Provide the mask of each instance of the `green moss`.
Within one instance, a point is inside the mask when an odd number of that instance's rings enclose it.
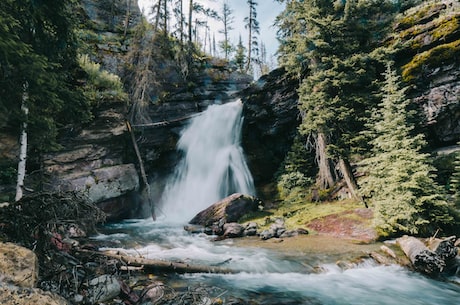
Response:
[[[449,43],[440,45],[433,48],[427,51],[421,53],[414,56],[410,62],[402,67],[402,77],[405,82],[410,82],[414,80],[422,73],[424,68],[430,68],[437,67],[441,65],[447,61],[452,61],[452,59],[460,54],[460,39]]]
[[[436,13],[442,10],[446,5],[442,3],[430,3],[425,6],[420,8],[418,7],[412,11],[413,13],[409,12],[404,16],[398,20],[398,28],[403,29],[407,29],[417,24],[421,23],[421,21],[427,19],[428,17],[436,15]]]
[[[460,17],[459,15],[455,15],[453,16],[447,16],[447,17],[442,19],[442,20],[443,21],[438,24],[433,32],[433,37],[435,40],[446,39],[446,38],[454,33],[459,30],[460,26]]]
[[[405,42],[405,47],[416,51],[421,48],[431,45],[439,44],[440,42],[444,43],[452,39],[451,37],[457,34],[460,27],[460,15],[443,15],[428,25],[425,24],[421,25],[415,25],[395,35],[398,40]]]
[[[243,220],[247,222],[251,221],[257,223],[260,229],[266,229],[278,218],[283,218],[285,222],[286,227],[288,230],[303,227],[308,223],[315,219],[321,218],[326,216],[356,209],[362,207],[362,204],[351,200],[338,201],[319,203],[314,203],[304,200],[293,203],[285,203],[275,208],[253,214],[250,218],[248,217]]]

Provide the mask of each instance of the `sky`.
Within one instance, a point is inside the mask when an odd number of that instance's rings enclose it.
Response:
[[[273,0],[257,0],[258,4],[256,8],[257,12],[257,19],[260,25],[260,33],[259,40],[265,44],[268,55],[268,57],[274,56],[278,47],[278,42],[276,38],[276,29],[273,24],[277,15],[283,10],[284,4],[281,4]],[[230,33],[230,39],[232,44],[237,45],[240,33],[245,46],[247,43],[248,32],[244,27],[244,19],[249,13],[249,8],[247,4],[247,0],[226,0],[229,6],[233,12],[234,22],[232,25],[233,29]],[[196,2],[213,9],[221,13],[224,0],[195,0]],[[222,29],[223,29],[222,22],[210,20],[211,25],[210,26],[211,30],[215,32],[216,37],[216,41],[223,40],[222,35],[217,32]],[[138,0],[141,9],[151,6],[152,0]],[[188,12],[188,1],[184,1],[184,10]],[[144,11],[148,11],[146,8]]]

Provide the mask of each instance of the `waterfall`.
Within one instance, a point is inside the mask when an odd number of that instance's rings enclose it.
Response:
[[[167,183],[160,202],[161,212],[168,221],[185,222],[191,219],[195,214],[232,193],[239,192],[246,194],[254,195],[255,193],[252,176],[245,161],[243,151],[240,145],[242,122],[242,101],[237,101],[220,105],[212,105],[199,116],[193,118],[188,126],[182,133],[177,146],[178,150],[182,152],[182,159],[177,166],[173,175]]]

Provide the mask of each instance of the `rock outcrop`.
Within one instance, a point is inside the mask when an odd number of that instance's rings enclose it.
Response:
[[[284,159],[292,144],[294,138],[297,132],[297,128],[300,122],[300,114],[297,107],[298,99],[297,90],[299,83],[298,79],[288,76],[284,69],[280,68],[273,71],[269,74],[262,77],[255,83],[240,93],[244,106],[243,112],[244,116],[242,140],[242,145],[245,152],[249,167],[253,176],[255,184],[259,186],[270,181]]]
[[[0,304],[12,304],[21,305],[38,304],[61,305],[69,304],[64,299],[50,292],[45,292],[41,289],[35,288],[38,280],[38,259],[34,252],[26,248],[10,243],[0,243]]]
[[[425,115],[423,125],[428,126],[428,138],[431,144],[438,147],[454,144],[460,139],[460,105],[459,100],[460,86],[460,4],[457,0],[444,0],[440,1],[427,1],[416,7],[408,10],[399,16],[395,22],[394,29],[391,40],[396,45],[400,46],[396,58],[398,64],[401,68],[402,75],[405,82],[411,85],[409,92],[410,97],[421,109]]]
[[[38,279],[38,260],[34,252],[26,248],[10,243],[0,243],[0,275],[1,279],[0,282],[4,282],[12,284],[19,287],[32,288],[36,286]]]

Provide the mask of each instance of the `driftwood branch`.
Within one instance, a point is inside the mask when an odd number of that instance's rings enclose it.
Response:
[[[209,273],[228,274],[237,273],[237,271],[231,269],[214,266],[198,265],[189,264],[181,262],[175,262],[164,260],[141,258],[143,257],[136,257],[119,253],[121,252],[113,252],[107,251],[105,252],[92,252],[92,254],[112,258],[120,261],[123,265],[122,269],[150,271],[157,271],[176,273]]]
[[[151,212],[152,219],[155,221],[156,219],[151,192],[146,173],[142,157],[140,153],[140,151],[135,138],[134,132],[131,125],[129,121],[126,121],[126,125],[131,137],[132,142],[138,161],[141,175],[142,183],[142,193],[143,200],[147,200],[148,201]]]
[[[139,128],[152,128],[165,126],[170,124],[179,122],[201,115],[201,113],[195,113],[190,115],[189,115],[175,119],[170,120],[166,121],[162,121],[153,123],[139,124],[132,125],[132,127]]]

